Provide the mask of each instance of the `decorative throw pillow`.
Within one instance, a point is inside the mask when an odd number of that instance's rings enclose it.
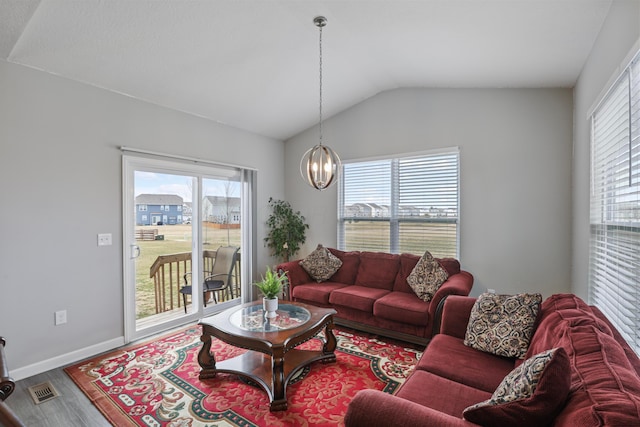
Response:
[[[412,271],[407,278],[407,282],[416,295],[425,302],[429,302],[442,284],[448,279],[448,273],[432,255],[429,251],[426,251],[417,263]]]
[[[464,345],[483,351],[506,357],[516,357],[522,359],[527,351],[533,333],[536,319],[542,299],[541,294],[529,294],[503,295],[484,293],[475,302],[471,312],[464,340]]]
[[[319,283],[328,280],[342,265],[342,261],[334,255],[326,248],[319,244],[316,249],[300,262],[299,263],[307,272],[311,277]]]
[[[550,425],[564,405],[570,389],[571,381],[570,363],[566,351],[561,346],[535,355],[525,361],[506,376],[495,391],[490,399],[468,407],[463,412],[463,417],[467,420],[483,426],[516,426],[521,427]]]

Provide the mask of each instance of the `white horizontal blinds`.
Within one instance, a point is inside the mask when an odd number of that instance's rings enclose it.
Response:
[[[590,271],[590,301],[601,309],[613,323],[636,352],[640,352],[640,149],[640,92],[639,65],[636,60],[625,72],[593,115],[592,120],[592,165]]]
[[[399,159],[399,192],[398,210],[399,232],[399,245],[398,252],[421,254],[428,249],[435,257],[457,257],[458,183],[458,153],[452,153],[446,154]]]
[[[346,250],[365,250],[398,253],[406,252],[422,255],[426,249],[438,257],[457,257],[458,187],[458,150],[453,152],[388,159],[368,162],[345,163],[339,201],[339,248]]]
[[[344,164],[343,169],[342,202],[340,207],[341,213],[340,223],[342,231],[339,235],[339,248],[346,250],[389,251],[389,224],[390,216],[389,209],[391,202],[391,160],[381,160]]]

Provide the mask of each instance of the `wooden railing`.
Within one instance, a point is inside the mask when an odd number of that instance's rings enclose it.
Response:
[[[4,349],[5,345],[5,341],[3,337],[0,337],[0,425],[10,427],[23,427],[25,426],[17,416],[3,401],[11,395],[15,388],[15,382],[9,375],[9,370],[6,362],[6,358]]]
[[[182,296],[179,291],[181,287],[185,285],[184,279],[184,275],[192,271],[191,265],[192,257],[191,252],[173,254],[158,256],[154,263],[150,268],[150,273],[149,277],[154,279],[155,307],[156,313],[160,313],[178,308],[182,306]],[[240,278],[240,253],[238,253],[236,265],[234,270],[233,293],[234,297],[240,297],[241,293]],[[204,272],[211,271],[215,260],[216,250],[205,250],[203,253],[203,263],[202,268]],[[230,299],[227,293],[218,297],[218,303]]]

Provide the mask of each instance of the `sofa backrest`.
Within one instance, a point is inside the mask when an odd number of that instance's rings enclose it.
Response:
[[[630,349],[615,329],[601,312],[588,305],[577,296],[570,294],[557,294],[548,298],[542,303],[537,326],[524,359],[553,347],[563,347],[569,356],[571,367],[571,390],[564,408],[554,422],[553,426],[613,426],[640,425],[640,377],[635,367],[640,365],[640,360]]]
[[[559,345],[565,348],[571,362],[571,389],[565,406],[554,422],[554,426],[640,426],[640,379],[634,369],[621,346],[612,335],[602,331],[594,322],[592,325],[583,324],[567,328]]]
[[[357,276],[355,280],[355,285],[363,286],[372,288],[392,290],[394,285],[395,279],[400,266],[400,255],[378,252],[368,252],[364,251],[360,253],[360,262]]]
[[[338,270],[328,281],[350,285],[356,284],[361,286],[405,292],[413,294],[414,292],[408,284],[407,279],[421,257],[416,255],[404,253],[400,255],[381,252],[353,251],[343,251],[333,248],[327,248],[330,252],[342,261],[342,265]],[[313,280],[309,275],[299,264],[300,260],[293,261],[280,264],[275,268],[287,272],[291,286],[313,282]],[[461,272],[459,260],[452,258],[438,258],[437,260],[450,276],[457,274]]]
[[[404,253],[399,256],[399,263],[400,261],[398,272],[394,282],[393,290],[396,291],[410,293],[415,293],[413,291],[407,282],[407,278],[411,273],[422,256]],[[460,273],[460,264],[458,260],[453,258],[437,258],[437,260],[440,264],[447,272],[449,276]]]
[[[327,248],[330,252],[342,261],[342,265],[334,275],[328,281],[353,285],[357,276],[360,263],[360,251],[354,251],[346,252],[333,248]]]

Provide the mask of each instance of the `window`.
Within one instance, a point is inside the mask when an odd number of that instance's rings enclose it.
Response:
[[[143,204],[139,205],[139,211],[147,211],[147,205],[141,205]]]
[[[368,161],[344,162],[341,181],[340,179],[338,226],[338,247],[343,250],[360,250],[396,253],[412,253],[421,256],[427,249],[436,257],[458,257],[459,151],[455,149],[442,152]]]
[[[616,327],[636,353],[640,351],[640,64],[639,54],[618,80],[592,115],[592,172],[590,214],[590,257],[589,296],[590,302],[600,308]]]

